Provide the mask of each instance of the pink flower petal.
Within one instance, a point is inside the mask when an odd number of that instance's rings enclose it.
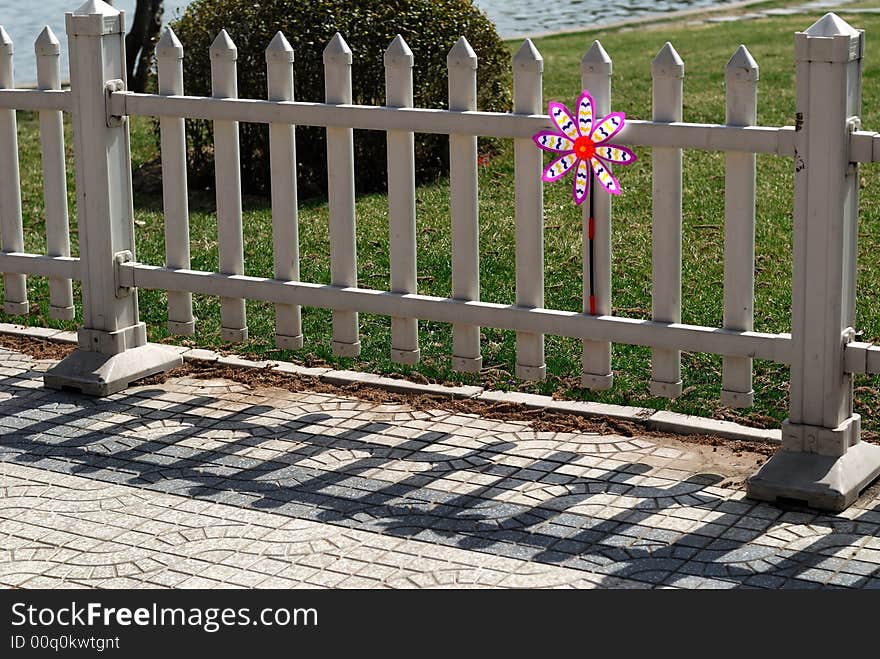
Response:
[[[590,94],[587,90],[583,90],[577,102],[578,110],[578,130],[581,136],[590,136],[594,119],[594,102]]]
[[[576,123],[566,106],[558,102],[552,101],[548,104],[550,118],[555,126],[564,134],[572,140],[576,140],[579,136]]]
[[[595,156],[607,162],[625,165],[629,165],[636,161],[636,156],[630,149],[617,145],[610,144],[596,147]]]
[[[604,163],[597,159],[592,159],[591,164],[597,180],[604,189],[611,194],[616,195],[620,194],[621,190],[620,184],[612,174],[609,167]]]
[[[595,126],[590,136],[593,141],[597,144],[601,144],[606,142],[612,138],[623,128],[625,121],[625,115],[621,112],[614,112],[602,118]]]
[[[572,151],[574,147],[574,142],[560,133],[552,131],[541,131],[533,136],[533,140],[538,147],[545,151],[558,152],[565,152]]]
[[[551,162],[545,169],[542,176],[542,180],[546,182],[554,182],[563,176],[576,164],[578,160],[574,153],[568,153]]]
[[[578,164],[573,180],[573,188],[572,192],[574,200],[577,205],[581,205],[586,199],[589,191],[591,178],[589,161],[579,159]]]

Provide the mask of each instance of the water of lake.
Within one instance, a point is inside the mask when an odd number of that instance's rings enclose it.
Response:
[[[591,27],[632,17],[654,14],[660,14],[685,8],[726,4],[732,1],[704,0],[617,0],[611,3],[606,0],[568,0],[551,4],[543,0],[475,0],[475,4],[482,8],[496,24],[501,35],[506,37],[579,27]],[[74,10],[82,0],[46,0],[24,3],[19,0],[0,0],[0,22],[16,43],[16,78],[20,85],[35,81],[35,69],[32,46],[34,40],[44,25],[49,24],[62,42],[62,65],[66,71],[66,42],[64,32],[64,12]],[[165,15],[168,20],[188,4],[188,0],[165,0]],[[131,16],[136,0],[116,0],[115,5]]]

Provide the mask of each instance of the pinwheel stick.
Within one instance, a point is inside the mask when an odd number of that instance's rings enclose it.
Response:
[[[590,315],[596,315],[595,297],[594,252],[595,222],[593,205],[594,195],[591,191],[589,195],[588,207],[589,211],[588,226],[589,256],[589,297]]]

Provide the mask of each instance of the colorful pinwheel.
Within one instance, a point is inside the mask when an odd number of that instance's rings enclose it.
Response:
[[[588,91],[583,90],[577,101],[577,116],[576,120],[564,104],[553,101],[549,102],[549,115],[558,131],[542,131],[533,136],[534,143],[543,150],[562,154],[544,169],[542,180],[546,182],[556,181],[574,168],[573,197],[577,205],[583,204],[588,195],[592,170],[599,184],[610,193],[616,195],[621,191],[619,181],[611,174],[611,164],[628,165],[636,161],[636,157],[630,149],[609,142],[625,125],[625,113],[614,112],[594,122],[594,102]]]

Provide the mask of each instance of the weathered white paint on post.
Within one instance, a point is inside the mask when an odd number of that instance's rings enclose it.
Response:
[[[41,111],[39,115],[43,181],[44,206],[45,210],[48,256],[70,257],[70,244],[63,117],[60,111]],[[46,25],[35,42],[38,88],[42,90],[60,90],[60,43],[53,31]],[[50,317],[59,320],[74,320],[75,314],[71,279],[49,278]]]
[[[682,230],[681,217],[682,195],[682,152],[680,148],[653,148],[653,176],[652,271],[653,275],[652,308],[652,320],[666,322],[681,322],[681,275],[682,257],[681,240]],[[653,94],[653,121],[673,122],[682,120],[682,82],[684,75],[684,63],[668,41],[652,62]],[[652,376],[650,391],[652,395],[673,398],[681,394],[681,351],[676,349],[653,349],[652,354]]]
[[[9,109],[0,109],[0,240],[3,252],[24,252],[20,187],[16,111]],[[25,276],[20,274],[4,274],[4,311],[9,314],[24,315],[28,313],[27,289]],[[14,48],[12,40],[6,31],[0,25],[0,88],[14,89],[13,64],[13,56]]]
[[[753,326],[755,239],[756,157],[754,153],[727,152],[725,178],[724,261],[724,303],[723,326],[727,329],[751,331]],[[753,126],[757,119],[757,86],[759,75],[758,65],[742,44],[729,60],[726,69],[726,125]],[[737,408],[748,407],[753,404],[752,373],[752,362],[751,358],[723,357],[721,404]]]
[[[299,254],[295,128],[290,124],[270,123],[269,129],[274,269],[275,278],[294,282],[299,280]],[[268,99],[276,101],[294,101],[294,50],[280,30],[271,41],[265,52],[267,68],[267,83]],[[276,347],[287,349],[300,349],[303,345],[300,306],[276,304]]]
[[[344,127],[327,127],[328,194],[331,271],[331,284],[339,286],[357,286],[357,263],[353,139],[353,129]],[[323,52],[325,79],[325,99],[328,104],[352,104],[351,68],[352,52],[340,34],[336,33]],[[360,354],[358,315],[355,311],[334,311],[332,316],[333,332],[332,348],[335,355],[345,357],[354,357]]]
[[[594,299],[596,315],[608,315],[612,313],[611,300],[611,195],[597,185],[593,178],[590,189],[594,220],[592,264],[589,241],[590,198],[583,203],[583,309],[585,313],[590,313],[590,269],[592,265],[594,280]],[[590,91],[594,101],[596,119],[611,112],[611,89],[612,61],[598,40],[594,42],[581,61],[581,72],[582,88]],[[607,342],[583,341],[581,386],[596,390],[607,390],[613,386],[613,375],[611,367],[611,344]]]
[[[76,388],[85,393],[103,395],[120,391],[134,380],[178,365],[183,362],[179,355],[164,347],[146,343],[146,327],[139,319],[137,291],[120,285],[116,278],[117,264],[136,259],[135,252],[129,132],[127,118],[109,117],[106,110],[107,89],[123,90],[126,70],[123,14],[100,0],[89,0],[74,12],[65,14],[70,56],[72,125],[74,140],[79,237],[79,271],[82,281],[83,323],[78,332],[79,348],[44,375],[44,385],[54,388]]]
[[[796,90],[795,177],[790,414],[782,429],[782,450],[770,459],[748,482],[749,497],[772,500],[782,497],[804,501],[814,507],[840,511],[856,499],[864,487],[880,473],[880,447],[860,441],[860,416],[853,413],[852,375],[844,370],[844,344],[853,340],[855,313],[856,252],[858,228],[858,166],[849,159],[849,134],[857,126],[861,103],[861,61],[864,50],[864,35],[833,14],[827,14],[805,32],[795,34]]]
[[[544,308],[544,264],[542,158],[541,152],[529,138],[514,139],[515,179],[515,206],[516,304],[523,307]],[[543,58],[531,40],[527,38],[512,59],[514,98],[514,114],[540,114],[542,107],[542,84]],[[516,332],[516,377],[527,380],[542,380],[546,378],[546,370],[543,334]]]
[[[189,269],[190,265],[190,248],[185,126],[182,118],[163,116],[159,117],[166,263],[169,268]],[[169,26],[157,44],[156,49],[159,95],[184,95],[183,73],[183,46]],[[192,313],[192,294],[187,292],[168,291],[168,332],[179,335],[190,335],[194,333],[195,322]]]
[[[214,121],[214,150],[219,259],[220,272],[227,274],[244,274],[239,139],[238,121]],[[217,36],[210,48],[212,80],[212,95],[216,98],[237,98],[237,48],[224,28]],[[242,342],[248,339],[245,302],[242,298],[221,297],[221,339],[230,342]]]
[[[110,354],[120,353],[146,342],[145,325],[139,321],[136,291],[120,297],[112,267],[118,253],[129,251],[134,256],[134,234],[129,134],[127,121],[113,122],[109,127],[105,111],[105,81],[125,78],[124,47],[124,23],[122,13],[100,0],[89,0],[73,13],[65,14],[70,54],[70,65],[79,239],[80,265],[83,278],[83,327],[79,331],[79,344],[83,349]]]
[[[477,136],[452,133],[449,137],[450,159],[450,202],[452,257],[452,297],[461,300],[480,300],[477,146]],[[467,40],[462,36],[447,55],[449,109],[457,111],[476,111],[476,83],[477,57]],[[460,372],[479,372],[482,366],[480,350],[480,327],[471,325],[453,324],[453,369]]]
[[[399,293],[417,293],[414,139],[413,132],[389,130],[387,134],[387,153],[390,267],[391,292]],[[384,53],[386,89],[386,105],[392,107],[413,107],[413,82],[412,71],[414,60],[412,52],[402,37],[398,34]],[[416,364],[419,360],[418,319],[391,317],[392,338],[391,357],[394,362],[404,364]]]

